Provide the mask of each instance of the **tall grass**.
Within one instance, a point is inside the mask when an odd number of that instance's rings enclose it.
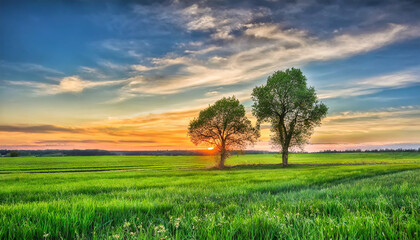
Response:
[[[0,175],[0,239],[150,239],[349,239],[418,239],[420,224],[419,212],[420,174],[420,164],[394,164],[390,165],[322,166],[293,165],[287,169],[274,165],[263,165],[256,167],[239,167],[221,171],[215,170],[156,170],[113,172],[79,172],[40,174],[17,173]]]

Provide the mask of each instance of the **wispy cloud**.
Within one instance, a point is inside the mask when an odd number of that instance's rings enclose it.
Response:
[[[249,9],[227,9],[223,10],[219,9],[213,9],[208,6],[201,7],[197,4],[192,4],[191,6],[184,8],[179,11],[184,26],[191,31],[211,31],[211,37],[215,39],[234,39],[232,32],[240,29],[253,20],[258,17],[268,15],[270,11],[268,8],[263,8],[261,7],[252,11]]]
[[[79,72],[83,73],[95,78],[106,78],[107,76],[102,72],[99,69],[85,66],[81,66],[80,68],[79,66]]]
[[[142,72],[152,70],[157,68],[152,67],[148,67],[140,64],[134,64],[136,65],[131,65],[131,67],[134,71],[135,70],[139,72]]]
[[[123,118],[111,118],[107,120],[84,126],[73,127],[69,126],[43,125],[0,125],[0,132],[8,132],[6,139],[4,134],[0,134],[0,143],[15,144],[19,143],[57,146],[65,144],[72,147],[87,148],[128,149],[134,146],[144,149],[185,149],[194,148],[187,138],[186,131],[189,121],[198,115],[199,109],[146,114]],[[314,150],[334,148],[339,149],[361,146],[384,144],[411,143],[420,142],[420,126],[418,120],[420,116],[420,106],[404,106],[403,107],[378,109],[374,111],[356,112],[343,112],[326,118],[321,127],[317,128],[311,142],[317,146],[307,148]],[[267,150],[272,149],[269,143],[269,129],[263,127],[261,141],[258,146]],[[25,139],[26,143],[21,140],[22,134],[26,134]],[[159,129],[155,126],[165,126],[164,130]]]
[[[239,46],[235,43],[224,45],[223,52],[237,51],[222,58],[214,54],[204,59],[191,56],[178,56],[174,57],[169,54],[166,58],[154,58],[152,62],[153,68],[142,68],[142,70],[156,69],[156,74],[162,74],[161,70],[170,66],[179,65],[179,71],[174,73],[167,72],[163,79],[158,76],[153,77],[153,70],[136,89],[139,93],[158,94],[170,94],[198,87],[228,85],[255,80],[266,76],[275,70],[295,66],[301,66],[312,61],[323,61],[343,58],[377,49],[386,45],[402,40],[420,36],[420,29],[416,27],[391,24],[386,29],[375,32],[353,35],[345,34],[337,35],[331,39],[323,40],[309,35],[303,31],[293,30],[284,30],[274,25],[250,25],[248,34],[245,30],[245,35],[251,35],[255,38],[269,39],[263,44],[253,44],[253,40],[243,36],[238,36],[237,42],[250,42]],[[221,61],[215,62],[215,58]]]
[[[57,126],[51,125],[0,125],[0,131],[3,132],[11,132],[32,133],[47,133],[62,132],[75,133],[79,133],[83,131],[82,129]]]
[[[92,140],[64,140],[58,139],[60,140],[47,140],[37,141],[34,143],[39,144],[61,144],[66,143],[64,144],[73,143],[118,143],[142,143],[140,144],[147,143],[155,143],[155,141],[147,140],[141,141],[143,140],[102,140],[98,139]]]
[[[381,91],[385,89],[389,89],[404,88],[414,84],[420,84],[420,69],[416,69],[412,70],[408,70],[374,77],[364,79],[352,80],[346,81],[345,83],[335,84],[325,88],[319,90],[319,97],[322,99],[344,97],[350,97],[355,96],[366,95],[376,93]]]
[[[379,109],[375,111],[357,112],[345,112],[325,118],[321,127],[316,130],[311,142],[359,143],[380,142],[420,142],[420,122],[417,120],[420,119],[420,106],[403,106],[396,108],[391,108]]]
[[[220,94],[220,92],[216,91],[211,91],[206,93],[205,92],[205,96],[216,96]]]
[[[116,71],[125,71],[129,70],[130,67],[128,65],[115,63],[111,61],[107,60],[102,60],[98,61],[98,64],[103,67],[107,69],[110,69]]]
[[[204,2],[192,4],[175,1],[163,7],[159,4],[145,5],[133,5],[133,16],[120,16],[123,27],[136,25],[136,21],[149,21],[158,24],[162,28],[164,23],[179,27],[178,30],[203,34],[210,37],[199,41],[177,42],[171,49],[165,56],[143,56],[137,63],[125,64],[103,59],[97,63],[109,71],[115,71],[129,76],[124,79],[126,83],[119,91],[119,96],[107,102],[116,103],[137,96],[172,94],[204,87],[229,85],[260,80],[276,70],[294,66],[300,67],[312,62],[340,59],[369,52],[400,41],[420,37],[420,28],[415,24],[403,23],[399,24],[387,23],[372,19],[363,11],[363,17],[369,19],[376,24],[381,23],[380,27],[369,29],[328,29],[330,34],[320,36],[298,24],[293,28],[289,21],[282,20],[275,14],[297,15],[312,8],[323,9],[321,4],[311,2],[294,4],[284,4],[284,9],[273,11],[266,7],[251,7],[244,5],[222,7]],[[111,51],[122,51],[126,56],[130,52],[139,56],[139,50],[148,48],[150,43],[133,39],[117,39],[113,38],[103,42],[101,46]],[[337,8],[335,3],[323,7]],[[323,10],[316,13],[325,18]],[[349,8],[356,7],[349,3]],[[369,93],[375,90],[365,90]]]
[[[55,75],[63,75],[64,73],[55,69],[46,67],[42,65],[33,63],[14,63],[10,62],[0,61],[0,68],[21,72],[38,73],[50,74]]]
[[[20,81],[8,81],[8,83],[14,85],[23,86],[34,89],[37,94],[43,95],[48,94],[73,93],[77,93],[81,92],[85,89],[93,88],[96,87],[113,85],[122,83],[125,80],[107,81],[100,81],[96,82],[92,81],[84,80],[77,76],[68,76],[70,77],[65,77],[59,80],[57,84],[44,83],[40,82]]]

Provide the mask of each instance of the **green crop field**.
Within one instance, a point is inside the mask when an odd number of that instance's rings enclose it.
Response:
[[[290,156],[291,167],[281,168],[279,156],[273,155],[246,155],[232,156],[226,163],[232,166],[224,170],[211,169],[214,157],[114,156],[92,157],[34,157],[0,158],[0,211],[0,239],[251,239],[419,239],[420,221],[420,153],[338,153],[334,154],[296,154]]]

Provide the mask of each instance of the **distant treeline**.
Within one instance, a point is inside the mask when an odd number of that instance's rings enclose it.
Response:
[[[405,149],[400,148],[396,149],[382,149],[364,150],[359,149],[351,150],[326,150],[319,152],[322,153],[347,153],[364,152],[420,152],[420,148],[418,149]]]
[[[196,156],[211,155],[211,152],[207,151],[178,150],[169,150],[147,151],[115,151],[99,150],[95,149],[91,150],[79,150],[74,150],[0,150],[0,156],[6,157],[29,156],[97,156],[118,155],[133,156],[137,155],[170,156]],[[232,151],[232,155],[243,154],[266,154],[275,153],[277,152],[264,151],[251,150],[247,151]]]
[[[0,155],[3,156],[13,156],[11,157],[19,156],[92,156],[113,155],[117,155],[109,151],[103,150],[80,150],[74,149],[76,150],[0,150]]]
[[[211,152],[207,151],[179,150],[169,150],[147,151],[111,151],[94,149],[90,150],[80,150],[74,149],[76,150],[0,150],[0,157],[34,156],[100,156],[119,155],[132,156],[139,155],[162,156],[198,156],[211,155]],[[359,149],[353,150],[327,150],[321,151],[318,153],[345,153],[368,152],[420,152],[420,148],[418,149],[404,149],[401,148],[397,149],[385,149],[363,150]],[[256,150],[248,150],[246,151],[232,151],[230,155],[255,154],[276,154],[279,152]],[[297,154],[308,153],[306,152],[292,152]]]

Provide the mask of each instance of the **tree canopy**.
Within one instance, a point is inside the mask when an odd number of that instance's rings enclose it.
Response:
[[[223,168],[226,158],[228,157],[229,151],[234,150],[243,149],[246,145],[255,143],[260,134],[257,129],[253,127],[249,119],[247,118],[244,106],[234,97],[223,98],[218,101],[204,110],[200,111],[199,116],[191,121],[188,130],[188,134],[192,142],[196,145],[203,144],[214,147],[217,149],[220,154],[219,168]]]
[[[328,110],[327,106],[319,101],[313,87],[308,87],[306,78],[303,74],[300,69],[291,68],[284,71],[278,71],[268,77],[266,85],[253,88],[252,98],[254,102],[253,107],[253,114],[257,117],[258,125],[264,122],[270,122],[272,134],[271,138],[272,142],[280,147],[282,154],[282,162],[285,167],[288,163],[288,154],[289,148],[298,146],[299,147],[303,146],[309,139],[313,132],[313,129],[320,124],[322,119],[326,116]]]

